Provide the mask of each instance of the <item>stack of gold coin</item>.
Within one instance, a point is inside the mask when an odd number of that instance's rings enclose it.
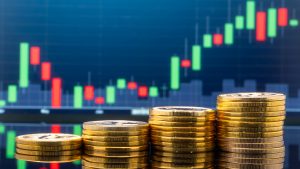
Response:
[[[83,169],[110,168],[116,168],[120,169],[131,168],[129,169],[146,168],[148,165],[148,137],[149,125],[144,122],[135,121],[115,120],[105,120],[103,121],[97,121],[85,122],[83,125],[84,130],[83,131],[84,153],[83,157]]]
[[[267,169],[265,168],[279,169],[283,168],[285,150],[283,138],[283,126],[285,118],[285,95],[276,93],[234,93],[232,94],[225,94],[219,95],[217,102],[218,120],[218,143],[219,147],[222,151],[219,158],[219,166],[222,168]]]
[[[215,111],[211,109],[198,107],[155,107],[150,110],[150,120],[149,118],[151,133],[151,141],[153,153],[152,158],[152,168],[170,168],[174,169],[179,168],[213,168],[214,133]]]
[[[70,162],[80,160],[81,156],[81,150],[82,140],[80,136],[69,134],[63,134],[43,133],[35,134],[23,135],[16,137],[16,158],[22,160],[34,162],[42,162],[46,163],[55,162],[59,163],[66,162]]]

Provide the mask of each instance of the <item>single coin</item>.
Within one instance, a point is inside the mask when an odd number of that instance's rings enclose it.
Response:
[[[227,142],[223,142],[218,145],[221,147],[238,148],[255,148],[253,149],[258,148],[267,149],[271,148],[282,147],[284,146],[284,142],[282,141],[280,142],[264,143],[252,143],[254,144],[246,143],[247,144],[243,143],[239,143]]]
[[[18,154],[19,153],[15,154],[15,158],[19,160],[29,161],[29,162],[46,163],[64,163],[76,161],[81,159],[81,157],[80,155],[70,156],[36,156],[28,155]]]
[[[148,134],[148,130],[134,131],[99,131],[87,130],[83,130],[83,134],[85,135],[96,136],[131,136],[146,135]]]
[[[152,136],[158,136],[175,137],[203,137],[208,136],[212,137],[214,134],[214,133],[209,131],[207,132],[168,132],[164,131],[152,130],[151,133]]]
[[[144,146],[132,147],[105,147],[91,146],[85,145],[84,148],[86,150],[96,151],[113,152],[131,152],[142,151],[148,149],[148,146]]]
[[[223,152],[219,152],[220,156],[224,157],[233,158],[239,158],[250,159],[248,158],[255,159],[270,159],[281,158],[285,157],[285,152],[274,153],[270,154],[272,153],[266,154],[243,154],[237,153]]]
[[[117,158],[122,158],[139,157],[143,157],[148,155],[148,152],[147,151],[133,152],[109,152],[93,150],[84,150],[84,153],[87,155],[101,157],[112,158],[116,157]]]
[[[237,121],[223,120],[219,120],[218,123],[220,125],[235,127],[277,127],[285,125],[283,121],[275,122],[245,122]]]
[[[202,169],[210,167],[214,166],[212,162],[200,163],[191,164],[185,163],[187,164],[177,163],[171,163],[156,161],[152,161],[152,166],[159,168],[173,168],[190,169]]]
[[[216,119],[215,115],[210,115],[212,116],[202,117],[194,117],[178,116],[150,116],[149,120],[152,121],[160,121],[177,122],[197,122],[214,121]]]
[[[76,150],[81,148],[81,144],[72,145],[56,146],[36,146],[21,144],[16,144],[16,147],[22,149],[26,150],[43,151],[57,151],[72,150]]]
[[[152,141],[157,141],[174,142],[179,142],[190,143],[194,143],[213,141],[214,139],[214,137],[210,137],[196,138],[180,137],[173,137],[157,136],[153,136],[151,137]]]
[[[219,119],[231,121],[236,121],[253,122],[274,122],[283,121],[285,120],[285,116],[271,117],[237,117],[223,116],[219,116]]]
[[[151,147],[154,148],[156,150],[169,152],[176,153],[199,153],[208,152],[214,150],[214,146],[209,147],[205,147],[189,148],[180,148],[168,147],[156,146]]]
[[[286,96],[284,94],[278,93],[259,92],[254,92],[252,93],[236,93],[222,94],[218,96],[217,100],[221,102],[257,102],[261,102],[266,101],[264,102],[278,101],[282,101],[286,100]]]
[[[123,169],[134,168],[145,167],[149,164],[145,163],[97,163],[89,162],[85,160],[82,160],[82,165],[84,166],[96,168],[119,168],[117,169],[125,168]]]
[[[175,132],[173,131],[182,132],[204,132],[208,131],[213,132],[214,130],[214,126],[197,127],[170,127],[154,125],[152,125],[150,126],[151,130],[166,131]]]
[[[237,148],[225,147],[220,148],[224,151],[232,152],[237,153],[248,153],[252,154],[267,153],[278,153],[285,152],[285,147],[279,147],[267,149],[250,148]]]
[[[219,105],[218,104],[217,109],[218,111],[235,112],[274,112],[283,111],[285,110],[285,106],[268,107],[223,107]]]
[[[148,168],[147,164],[145,167],[133,167],[129,169],[148,169]],[[82,169],[97,169],[93,167],[83,166],[82,166]],[[116,169],[124,169],[122,168],[113,168]],[[107,168],[102,168],[105,169]],[[128,169],[127,167],[126,169]]]
[[[152,125],[164,126],[171,127],[198,127],[213,126],[214,124],[215,123],[211,121],[197,122],[176,122],[160,121],[149,121],[149,124]]]
[[[225,142],[242,143],[263,143],[278,142],[283,141],[283,136],[276,137],[270,138],[245,138],[229,137],[223,137],[219,136],[218,138],[218,142],[220,143]]]
[[[283,100],[279,101],[275,101],[267,102],[266,101],[256,102],[250,101],[252,102],[246,101],[248,102],[235,102],[237,101],[232,102],[224,101],[226,102],[220,101],[218,101],[217,104],[218,106],[227,107],[268,107],[283,106],[285,105],[285,101]]]
[[[133,141],[127,142],[105,142],[93,141],[85,140],[83,141],[84,145],[97,146],[114,147],[121,147],[138,146],[144,146],[148,145],[148,140]]]
[[[186,143],[184,144],[180,143],[168,142],[164,142],[155,141],[151,142],[153,145],[166,147],[181,148],[190,148],[205,147],[210,147],[214,146],[214,142],[213,141],[209,142],[193,143]]]
[[[138,157],[122,158],[113,158],[99,157],[84,155],[83,154],[82,158],[87,161],[97,163],[146,163],[148,161],[148,157],[146,156],[142,157]]]
[[[81,151],[80,150],[64,151],[37,151],[25,150],[17,148],[16,151],[19,154],[27,155],[38,156],[69,156],[80,155],[81,153]]]
[[[249,138],[264,138],[275,137],[282,136],[283,135],[283,131],[271,132],[255,132],[257,133],[253,132],[229,132],[221,130],[220,129],[218,135],[222,136],[223,137],[236,137],[240,138],[238,137]]]
[[[195,159],[202,158],[209,158],[213,156],[214,154],[213,152],[197,153],[176,153],[160,151],[154,151],[154,155],[163,157],[178,158],[186,159],[197,158]]]
[[[22,135],[17,137],[16,140],[17,144],[22,144],[36,146],[53,146],[68,145],[81,144],[82,139],[80,136],[69,134],[63,134],[45,133],[38,133],[40,134],[36,134]]]
[[[284,116],[286,115],[286,111],[270,112],[230,112],[222,111],[218,111],[218,113],[217,113],[219,118],[224,116],[237,117],[271,117]]]
[[[199,107],[193,107],[175,106],[167,106],[165,107],[155,107],[151,109],[150,110],[150,116],[190,116],[188,117],[195,116],[201,116],[199,117],[210,115],[214,115],[215,113],[215,111],[211,109],[207,108]]]
[[[220,125],[219,124],[218,129],[219,131],[234,132],[272,132],[281,131],[283,130],[283,126],[275,127],[259,127],[255,128],[251,127],[253,128],[245,127],[228,127]]]
[[[136,121],[117,120],[104,120],[102,121],[92,121],[83,123],[83,128],[87,130],[100,131],[137,131],[146,130],[148,129],[148,125],[146,122]]]
[[[221,156],[219,159],[219,161],[227,162],[231,163],[248,164],[276,164],[280,163],[278,164],[284,163],[285,159],[283,158],[267,159],[248,158],[232,158]]]
[[[94,136],[84,135],[82,136],[84,140],[94,141],[105,142],[131,142],[131,141],[135,142],[140,141],[144,141],[148,140],[148,135],[132,136]]]
[[[233,163],[223,162],[219,162],[218,165],[222,167],[232,168],[233,169],[238,169],[236,168],[241,169],[280,169],[284,168],[284,164],[283,163],[279,164],[268,164],[270,165],[262,164],[245,164]]]
[[[193,163],[191,164],[199,163],[212,162],[214,160],[213,156],[209,157],[201,158],[178,158],[158,156],[154,155],[153,158],[153,160],[163,162],[180,163]]]

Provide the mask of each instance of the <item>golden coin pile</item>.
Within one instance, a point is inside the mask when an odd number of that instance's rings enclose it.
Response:
[[[77,161],[75,160],[80,160],[81,156],[81,150],[82,140],[80,136],[69,134],[63,134],[43,133],[35,134],[23,135],[16,137],[16,153],[15,155],[17,159],[34,162],[41,162],[46,163],[55,162],[59,163]]]
[[[285,95],[276,93],[234,93],[232,94],[227,94],[219,95],[217,100],[218,124],[218,145],[221,150],[219,158],[219,166],[222,168],[229,168],[233,169],[237,168],[250,169],[282,169],[284,165],[284,158],[285,150],[283,138],[283,126],[285,118]]]
[[[83,131],[84,153],[82,163],[84,169],[111,168],[125,169],[126,168],[135,169],[139,168],[140,169],[147,168],[148,164],[148,142],[149,138],[148,133],[149,125],[144,122],[135,121],[115,120],[106,120],[102,121],[97,121],[85,122],[83,125],[84,130]]]
[[[174,169],[179,168],[213,168],[213,162],[214,138],[214,131],[215,111],[211,109],[196,107],[155,107],[150,110],[150,116],[149,120],[151,132],[151,142],[153,151],[152,160],[152,168],[170,168]]]

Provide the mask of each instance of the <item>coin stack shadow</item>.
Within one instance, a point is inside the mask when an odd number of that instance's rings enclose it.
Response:
[[[283,126],[285,118],[285,95],[274,93],[235,93],[231,94],[224,94],[219,96],[217,101],[218,141],[219,148],[223,151],[219,155],[219,167],[224,168],[240,168],[265,169],[267,168],[280,169],[284,168],[284,159],[285,151],[283,137]]]
[[[63,134],[43,133],[35,134],[23,135],[16,137],[16,153],[15,155],[16,159],[33,162],[52,163],[50,162],[60,163],[76,161],[81,159],[81,149],[82,141],[80,136],[69,134]]]
[[[84,153],[82,157],[82,161],[83,169],[108,168],[131,168],[129,169],[146,168],[148,165],[148,161],[149,129],[149,125],[144,122],[133,121],[113,120],[106,120],[104,121],[99,121],[85,122],[83,125],[84,130],[83,131]]]
[[[212,168],[214,164],[213,162],[214,148],[214,133],[215,111],[211,109],[196,107],[155,107],[150,110],[150,118],[149,118],[152,149],[152,168],[174,168],[172,169],[181,168]]]

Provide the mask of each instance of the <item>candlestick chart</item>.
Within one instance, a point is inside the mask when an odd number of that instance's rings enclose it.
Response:
[[[159,4],[152,4],[146,1],[144,6],[146,14],[142,12],[138,2],[126,4],[120,2],[92,1],[86,5],[76,1],[73,6],[65,2],[53,2],[37,3],[33,1],[28,4],[15,1],[8,3],[1,1],[2,6],[0,30],[1,48],[0,52],[1,60],[1,67],[0,108],[29,108],[80,109],[88,108],[95,109],[109,107],[127,108],[138,107],[149,107],[159,105],[199,105],[213,107],[217,94],[223,92],[248,91],[267,91],[282,92],[288,95],[287,109],[299,110],[300,106],[299,90],[300,84],[297,73],[300,60],[296,56],[300,52],[296,45],[299,41],[299,21],[297,17],[297,1],[291,2],[279,2],[271,1],[261,2],[252,0],[244,1],[205,2],[196,0],[192,2],[177,2],[172,7],[166,2]],[[154,13],[161,10],[160,16]]]

